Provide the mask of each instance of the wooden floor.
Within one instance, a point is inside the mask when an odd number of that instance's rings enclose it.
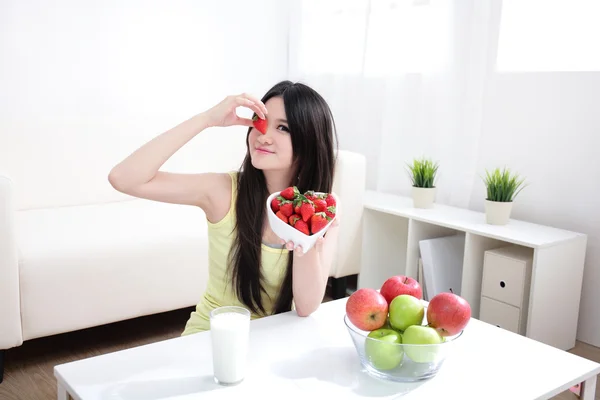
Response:
[[[185,309],[121,322],[80,331],[27,341],[20,347],[9,349],[6,353],[4,382],[0,386],[0,400],[29,400],[56,399],[56,381],[53,374],[53,369],[55,365],[155,342],[179,336],[187,320],[192,309]]]
[[[11,349],[6,353],[5,381],[0,385],[0,400],[36,400],[56,398],[56,382],[52,372],[55,365],[142,345],[179,336],[192,310],[191,308],[136,319],[80,331],[29,341],[17,348]],[[600,362],[600,349],[579,342],[572,352],[584,357]],[[571,393],[565,392],[554,398],[561,400],[578,399]],[[596,394],[596,399],[600,399],[599,389]]]

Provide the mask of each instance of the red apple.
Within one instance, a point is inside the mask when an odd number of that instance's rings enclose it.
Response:
[[[386,280],[379,291],[386,299],[389,305],[395,297],[404,294],[412,295],[414,297],[420,300],[422,299],[422,289],[418,281],[411,277],[402,275],[393,276]]]
[[[471,317],[471,308],[468,302],[463,298],[453,293],[448,292],[444,292],[438,294],[431,299],[427,308],[427,319],[428,325],[436,329],[443,336],[449,336],[456,335],[466,327]]]
[[[361,288],[353,293],[348,299],[346,305],[346,313],[350,321],[358,328],[362,330],[369,331],[375,330],[381,328],[386,322],[388,314],[388,304],[385,298],[379,292],[374,289],[368,288]]]

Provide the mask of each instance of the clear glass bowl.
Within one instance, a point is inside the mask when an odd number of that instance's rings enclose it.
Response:
[[[385,342],[368,336],[370,332],[357,329],[345,314],[344,322],[352,339],[362,365],[370,375],[391,381],[412,382],[428,379],[436,375],[453,349],[456,340],[463,334],[462,330],[458,335],[446,337],[444,342],[437,344],[425,344],[421,345],[394,343]]]

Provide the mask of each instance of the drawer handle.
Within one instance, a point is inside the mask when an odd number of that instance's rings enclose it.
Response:
[[[503,289],[506,285],[504,281],[500,281],[500,285]]]

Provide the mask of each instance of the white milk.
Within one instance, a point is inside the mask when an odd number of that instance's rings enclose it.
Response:
[[[210,322],[211,339],[212,343],[213,361],[214,377],[219,383],[226,384],[233,384],[238,383],[244,379],[246,367],[249,336],[249,316],[235,312],[223,312],[212,316]]]

